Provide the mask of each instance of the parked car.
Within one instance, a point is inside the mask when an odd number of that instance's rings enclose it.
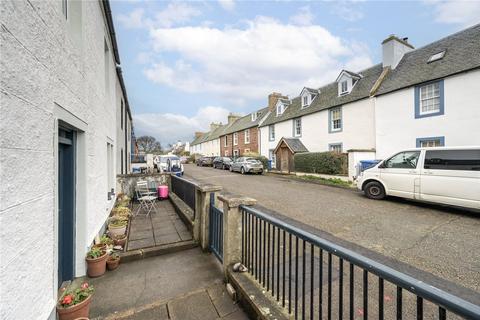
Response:
[[[213,159],[216,157],[209,156],[205,156],[205,157],[198,158],[196,162],[197,166],[212,166],[213,164]]]
[[[255,173],[262,174],[264,169],[262,163],[254,158],[248,157],[240,157],[231,163],[230,167],[230,171],[232,172],[237,171],[243,173],[241,174],[250,173]]]
[[[358,188],[363,191],[368,198],[375,199],[382,199],[389,195],[443,204],[480,209],[480,147],[438,147],[434,148],[419,148],[399,152],[361,173],[358,179]]]
[[[230,168],[230,165],[232,161],[232,159],[228,157],[216,157],[213,161],[213,167],[225,170]]]

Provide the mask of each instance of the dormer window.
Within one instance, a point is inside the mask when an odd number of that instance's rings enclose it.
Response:
[[[257,112],[255,112],[251,114],[251,121],[256,121],[258,116]]]
[[[301,104],[302,108],[304,108],[310,106],[310,105],[316,96],[319,92],[318,90],[305,87],[304,87],[301,93],[300,94],[301,100]]]
[[[341,92],[339,93],[344,94],[348,93],[348,82],[349,81],[345,80],[341,82]]]
[[[276,111],[277,116],[281,115],[283,112],[283,105],[279,104],[277,107],[277,111],[276,109],[277,113]]]

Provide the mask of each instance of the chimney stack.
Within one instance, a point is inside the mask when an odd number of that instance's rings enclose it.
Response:
[[[278,100],[282,98],[287,99],[289,98],[287,97],[282,95],[281,93],[274,92],[268,95],[268,109],[271,113],[275,108],[275,106]]]
[[[222,125],[221,121],[220,123],[216,123],[212,122],[210,125],[210,131],[214,131],[215,130],[221,126],[222,126]]]
[[[228,125],[232,124],[234,122],[240,118],[240,116],[238,115],[236,115],[232,113],[231,112],[228,116]]]
[[[195,132],[195,139],[200,137],[200,136],[204,134],[203,132]]]
[[[389,67],[394,70],[403,57],[405,53],[407,53],[415,48],[408,42],[408,38],[401,39],[394,35],[390,35],[389,37],[382,42],[383,67]]]

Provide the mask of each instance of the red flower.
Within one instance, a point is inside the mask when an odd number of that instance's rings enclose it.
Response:
[[[62,303],[64,305],[68,305],[72,303],[73,297],[71,295],[67,295],[63,298]]]
[[[82,284],[81,287],[83,289],[87,289],[89,286],[87,282],[86,282]]]

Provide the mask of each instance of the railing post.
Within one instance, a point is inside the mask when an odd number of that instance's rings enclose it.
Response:
[[[241,205],[255,205],[257,201],[252,198],[226,194],[222,194],[217,197],[218,199],[223,202],[223,271],[226,278],[227,274],[227,270],[230,265],[241,261],[242,239],[242,214],[239,207]]]
[[[199,242],[203,250],[207,250],[209,243],[209,221],[210,199],[210,195],[222,190],[222,187],[220,186],[209,184],[201,184],[196,186],[195,207],[195,218],[193,226],[193,236],[195,240]]]

